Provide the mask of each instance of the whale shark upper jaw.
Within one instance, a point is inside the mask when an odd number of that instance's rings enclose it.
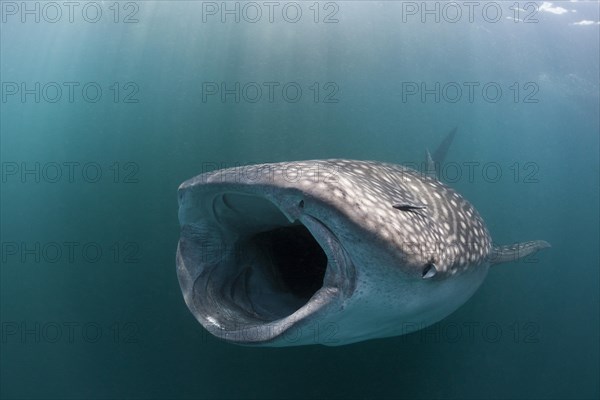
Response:
[[[288,341],[304,325],[325,315],[335,315],[355,288],[354,266],[338,239],[322,219],[318,202],[305,200],[298,191],[261,182],[257,184],[223,182],[209,173],[201,176],[205,183],[194,180],[183,183],[179,190],[181,234],[177,255],[178,275],[186,304],[201,324],[215,336],[238,344],[265,344]],[[294,338],[294,345],[302,344],[303,338]]]

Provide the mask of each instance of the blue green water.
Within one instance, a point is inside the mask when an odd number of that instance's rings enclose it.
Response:
[[[0,46],[1,98],[0,143],[1,171],[0,394],[2,398],[524,398],[599,398],[599,385],[599,27],[598,3],[494,3],[494,7],[475,6],[472,21],[465,3],[452,8],[433,2],[256,2],[139,1],[76,3],[71,10],[62,3],[1,2]],[[497,244],[543,238],[554,246],[528,260],[494,267],[475,297],[445,320],[416,334],[337,347],[312,346],[276,349],[239,347],[216,340],[203,330],[184,305],[175,271],[175,252],[179,234],[176,189],[182,181],[207,170],[248,163],[337,157],[417,164],[456,125],[459,132],[448,158],[461,174],[447,168],[445,178],[480,210]],[[422,9],[440,10],[439,21]]]

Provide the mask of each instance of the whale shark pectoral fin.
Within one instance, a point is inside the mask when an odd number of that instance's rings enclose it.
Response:
[[[542,249],[552,247],[548,242],[541,240],[537,240],[535,241],[523,242],[510,245],[498,246],[494,246],[492,251],[488,259],[491,264],[496,264],[514,261],[525,257]]]

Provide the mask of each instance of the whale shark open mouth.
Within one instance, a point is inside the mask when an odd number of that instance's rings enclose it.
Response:
[[[199,186],[200,190],[184,189],[180,197],[180,221],[182,226],[177,258],[179,279],[187,305],[199,321],[213,334],[227,340],[245,344],[269,342],[283,335],[291,328],[314,320],[327,308],[329,315],[353,289],[354,275],[352,263],[334,233],[319,219],[304,211],[304,200],[299,200],[293,207],[278,205],[266,195],[241,191],[221,191]]]

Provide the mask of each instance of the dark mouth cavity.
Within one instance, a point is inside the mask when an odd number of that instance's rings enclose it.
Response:
[[[302,303],[306,303],[322,286],[327,264],[327,256],[321,247],[309,231],[303,224],[280,227],[264,232],[257,233],[251,240],[269,261],[271,272],[282,289],[297,297]]]
[[[322,288],[328,262],[326,253],[307,227],[298,221],[291,222],[270,200],[260,197],[237,193],[217,194],[212,205],[213,221],[200,221],[197,225],[211,227],[204,237],[220,242],[208,246],[196,243],[208,251],[216,247],[220,252],[216,257],[211,254],[202,258],[213,262],[201,262],[200,274],[194,284],[194,297],[197,307],[207,320],[226,330],[236,330],[246,326],[271,322],[287,317],[308,303],[313,295]]]

